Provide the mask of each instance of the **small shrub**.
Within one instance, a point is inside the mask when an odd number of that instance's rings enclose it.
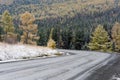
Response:
[[[52,27],[49,38],[47,45],[48,49],[49,48],[55,49],[56,47],[56,43],[52,38],[52,34],[54,29]]]
[[[55,53],[55,55],[60,56],[64,54],[57,52],[59,53]]]
[[[23,57],[23,59],[30,59],[30,57]]]
[[[56,47],[56,43],[53,39],[49,39],[48,44],[47,42],[47,47],[50,48],[55,49]]]

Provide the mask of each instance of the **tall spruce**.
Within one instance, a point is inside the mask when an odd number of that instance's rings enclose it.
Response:
[[[4,23],[3,27],[5,34],[10,33],[8,32],[14,33],[15,27],[14,29],[13,19],[9,12],[6,10],[2,15],[2,22]]]
[[[0,42],[4,41],[3,40],[3,36],[2,38],[3,34],[2,36],[3,32],[3,28],[2,27],[3,23],[4,22],[0,21]]]
[[[37,34],[38,30],[38,26],[35,24],[34,23],[35,19],[34,15],[30,14],[32,13],[26,12],[20,16],[21,23],[20,28],[23,32],[22,36],[21,37],[21,41],[24,45],[25,44],[37,45],[37,41],[39,38]]]
[[[111,51],[112,47],[112,45],[110,41],[110,39],[108,35],[107,31],[104,31],[106,30],[102,27],[104,26],[99,25],[98,26],[92,34],[91,39],[91,40],[88,46],[90,50],[103,51],[108,52],[106,51]]]
[[[114,47],[115,51],[116,51],[120,52],[120,23],[116,22],[113,27],[111,33],[112,31],[112,38],[114,43],[115,49]]]
[[[74,31],[73,31],[71,35],[72,35],[71,38],[70,44],[71,48],[71,49],[75,49],[76,45],[76,35]]]
[[[6,10],[2,15],[2,21],[3,25],[2,26],[4,33],[3,37],[4,35],[4,41],[8,43],[15,43],[17,39],[17,36],[14,32],[15,30],[13,22],[13,19],[9,12]]]
[[[63,33],[62,29],[60,29],[60,33],[58,39],[58,47],[61,48],[64,46],[62,35],[62,31]]]

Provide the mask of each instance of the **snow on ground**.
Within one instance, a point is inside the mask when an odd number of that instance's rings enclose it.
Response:
[[[120,80],[120,78],[115,75],[113,75],[111,80]]]
[[[31,58],[37,57],[45,55],[51,56],[55,56],[53,55],[58,53],[58,51],[56,50],[51,49],[44,47],[33,46],[27,45],[19,45],[21,44],[12,45],[0,43],[0,59],[1,61],[12,60],[20,59]]]

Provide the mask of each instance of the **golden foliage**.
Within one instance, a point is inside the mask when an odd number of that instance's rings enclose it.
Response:
[[[56,43],[53,39],[49,39],[48,44],[47,42],[47,47],[50,48],[55,49],[56,47]]]
[[[47,47],[54,49],[56,48],[56,42],[52,39],[53,29],[52,27],[49,38],[47,45]]]
[[[3,29],[5,34],[4,34],[2,38],[3,38],[6,43],[11,43],[9,44],[17,43],[17,36],[14,32],[15,30],[12,17],[8,11],[7,10],[3,13],[2,17],[2,21],[4,24],[2,26]]]
[[[14,32],[15,29],[14,28],[13,20],[11,16],[10,17],[10,13],[6,10],[2,15],[2,22],[6,24],[3,24],[3,28],[5,33],[12,32]]]
[[[23,25],[33,24],[34,20],[35,22],[35,17],[30,13],[29,12],[25,12],[25,13],[21,15],[20,19]]]
[[[111,33],[112,31],[112,37],[113,41],[115,44],[115,50],[119,52],[120,52],[120,23],[116,22],[114,26],[113,27]]]
[[[22,5],[16,7],[18,8],[15,8],[15,11],[19,11],[17,12],[22,13],[26,10],[29,11],[34,14],[37,18],[37,19],[50,18],[62,17],[66,16],[66,15],[70,17],[74,17],[76,13],[79,13],[84,11],[84,12],[88,13],[89,11],[92,12],[104,11],[110,9],[114,7],[114,0],[64,0],[64,1],[59,3],[57,0],[53,0],[53,2],[52,3],[48,5],[47,2],[43,3],[43,6],[42,6],[38,4],[34,4]],[[40,3],[39,1],[38,3]]]
[[[92,34],[91,39],[91,40],[88,46],[90,50],[104,51],[111,51],[112,47],[112,45],[110,41],[109,40],[109,36],[107,32],[108,31],[104,31],[106,30],[102,27],[104,26],[99,25],[98,26]]]
[[[38,28],[37,30],[38,27],[35,23],[34,25],[35,18],[31,13],[27,12],[25,12],[25,13],[21,15],[20,19],[22,23],[22,26],[21,24],[20,28],[23,32],[23,35],[21,37],[21,41],[24,45],[24,43],[27,44],[37,45],[36,41],[40,38],[37,36]]]

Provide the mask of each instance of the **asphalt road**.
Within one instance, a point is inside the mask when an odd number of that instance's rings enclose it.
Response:
[[[85,79],[86,80],[120,80],[120,55],[117,55],[116,59],[113,60],[108,62],[107,65],[105,65],[98,69],[93,72],[90,76]]]
[[[0,80],[84,80],[91,75],[97,70],[109,63],[110,61],[114,61],[117,57],[115,54],[111,54],[96,52],[78,51],[74,50],[61,50],[59,51],[69,52],[72,54],[70,55],[57,57],[40,59],[32,60],[22,61],[6,63],[0,63]],[[88,80],[90,80],[89,78]]]

